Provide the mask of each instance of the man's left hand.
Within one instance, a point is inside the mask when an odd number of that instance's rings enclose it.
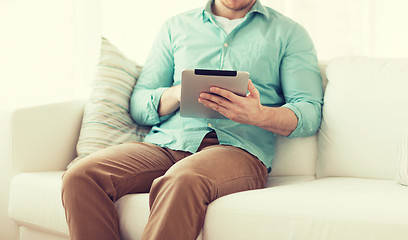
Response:
[[[237,95],[230,91],[217,87],[210,87],[210,93],[201,93],[198,101],[203,104],[207,107],[212,109],[218,112],[228,118],[236,122],[253,125],[257,125],[258,122],[261,117],[263,107],[260,102],[260,94],[253,84],[251,80],[248,81],[248,94],[244,97]]]

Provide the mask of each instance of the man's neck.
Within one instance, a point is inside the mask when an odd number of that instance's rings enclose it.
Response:
[[[254,1],[244,8],[240,9],[233,9],[229,8],[222,3],[221,0],[215,0],[213,4],[212,5],[212,10],[213,14],[219,16],[227,18],[231,20],[245,17],[245,16],[250,10],[255,3],[257,1]]]

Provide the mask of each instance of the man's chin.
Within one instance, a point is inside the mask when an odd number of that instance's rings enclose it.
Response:
[[[251,1],[245,2],[238,0],[222,0],[223,5],[230,10],[235,11],[241,11],[247,8],[252,5],[255,1]]]

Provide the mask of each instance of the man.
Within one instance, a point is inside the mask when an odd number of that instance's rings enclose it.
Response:
[[[71,239],[119,239],[118,217],[114,202],[126,194],[150,192],[150,204],[151,212],[142,239],[195,240],[203,225],[207,206],[214,200],[227,194],[264,187],[273,159],[276,134],[292,137],[313,135],[320,126],[322,95],[321,81],[313,44],[305,30],[294,22],[255,0],[210,0],[205,8],[193,10],[174,17],[165,23],[157,38],[131,97],[130,114],[137,123],[154,126],[143,143],[127,143],[102,150],[87,157],[67,171],[63,179],[63,201],[70,231]],[[213,94],[203,93],[197,101],[223,114],[227,119],[182,118],[179,113],[181,70],[194,68],[240,70],[250,72],[247,97],[241,97],[217,87],[210,88]]]

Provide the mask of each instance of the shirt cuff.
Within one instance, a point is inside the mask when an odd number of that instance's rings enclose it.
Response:
[[[166,120],[171,116],[171,114],[164,116],[160,117],[158,113],[158,109],[161,97],[163,93],[167,88],[168,87],[162,87],[164,88],[159,88],[152,91],[151,95],[151,99],[147,106],[147,109],[149,118],[149,122],[154,125]]]
[[[297,126],[288,136],[288,138],[294,138],[302,135],[303,130],[302,128],[302,124],[303,120],[301,111],[293,104],[291,103],[287,103],[282,106],[283,107],[287,108],[294,112],[298,120]]]

